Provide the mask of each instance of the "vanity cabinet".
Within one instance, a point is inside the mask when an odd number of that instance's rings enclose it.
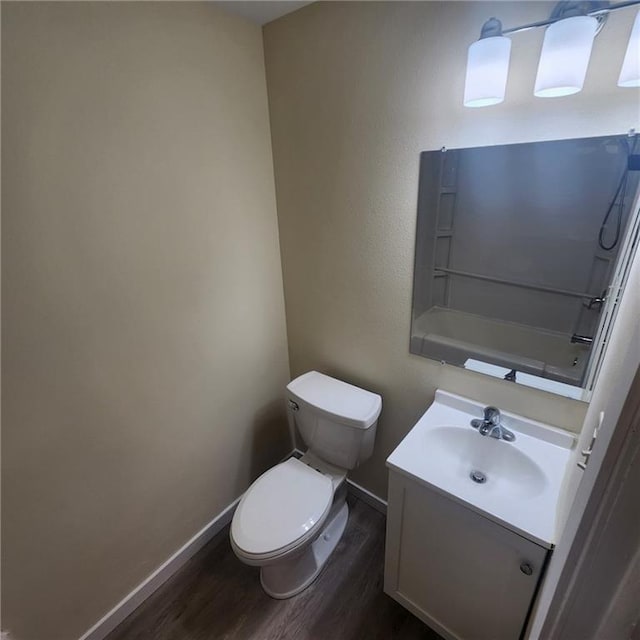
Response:
[[[384,587],[385,592],[448,640],[519,640],[545,564],[547,549],[515,533],[440,493],[402,474],[390,470]]]

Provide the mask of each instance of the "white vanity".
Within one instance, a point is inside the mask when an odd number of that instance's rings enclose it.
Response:
[[[448,640],[519,640],[550,551],[556,539],[555,523],[558,496],[575,437],[563,430],[505,412],[485,422],[484,404],[438,390],[434,402],[388,459],[389,487],[384,591]],[[514,442],[501,438],[497,426],[516,436]]]

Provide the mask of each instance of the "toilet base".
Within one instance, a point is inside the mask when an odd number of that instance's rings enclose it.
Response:
[[[349,511],[346,501],[342,500],[334,505],[321,532],[314,542],[305,549],[301,554],[281,563],[261,567],[261,583],[264,590],[268,595],[276,599],[286,599],[296,595],[305,589],[316,579],[343,535],[347,523]]]

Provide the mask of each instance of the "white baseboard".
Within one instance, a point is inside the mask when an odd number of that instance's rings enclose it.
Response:
[[[192,557],[201,549],[232,520],[235,509],[240,499],[239,497],[227,507],[188,541],[92,627],[81,636],[79,640],[102,640],[164,583],[171,577]]]
[[[358,484],[347,478],[348,491],[354,496],[367,504],[384,515],[386,516],[388,503],[384,500]]]
[[[134,611],[163,584],[170,578],[192,557],[201,549],[218,533],[231,522],[236,507],[241,497],[235,500],[196,534],[95,624],[78,639],[81,640],[102,640]],[[353,495],[386,516],[387,508],[387,502],[351,480],[347,479],[348,491]],[[293,455],[297,457],[302,455],[301,451],[295,449],[283,459],[287,459]]]

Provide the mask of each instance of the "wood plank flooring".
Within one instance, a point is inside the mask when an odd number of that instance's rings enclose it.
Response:
[[[228,528],[219,534],[170,580],[108,636],[106,640],[402,640],[442,640],[438,635],[382,592],[383,574],[385,518],[360,500],[349,497],[350,515],[345,534],[321,575],[310,587],[292,599],[280,601],[272,599],[262,591],[259,581],[259,569],[243,565],[232,552],[228,538]]]

